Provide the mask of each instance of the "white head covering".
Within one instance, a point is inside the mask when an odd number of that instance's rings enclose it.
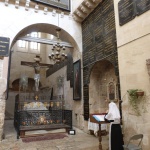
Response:
[[[120,115],[119,110],[117,106],[114,102],[110,102],[112,103],[109,103],[109,109],[108,114],[104,117],[108,120],[120,120]]]

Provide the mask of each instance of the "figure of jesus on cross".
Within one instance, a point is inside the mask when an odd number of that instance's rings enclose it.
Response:
[[[48,68],[52,66],[52,64],[48,64],[40,63],[41,59],[40,56],[36,55],[35,59],[34,57],[35,62],[29,62],[21,61],[21,65],[30,66],[28,67],[33,67],[35,72],[34,77],[35,83],[35,87],[36,91],[39,91],[39,87],[40,77],[40,69],[43,68]]]

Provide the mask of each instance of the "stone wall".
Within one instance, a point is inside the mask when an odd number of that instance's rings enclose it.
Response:
[[[117,93],[118,93],[117,84],[118,83],[117,78],[115,74],[115,70],[113,65],[108,61],[100,61],[96,63],[93,68],[90,76],[89,93],[89,103],[90,107],[89,110],[90,114],[95,113],[103,113],[107,111],[108,110],[109,92],[109,83],[112,82],[113,82],[116,87],[115,90],[115,99],[113,100],[119,100]]]
[[[123,101],[122,105],[123,109],[122,113],[123,115],[123,130],[125,139],[125,143],[128,140],[131,135],[135,134],[140,133],[144,134],[143,145],[143,149],[145,150],[149,150],[150,144],[150,134],[149,129],[150,123],[149,119],[150,115],[150,96],[149,98],[150,92],[150,82],[147,69],[146,63],[146,59],[149,59],[150,53],[149,46],[150,48],[150,20],[149,15],[150,17],[150,11],[148,11],[139,16],[136,17],[131,21],[122,26],[119,25],[118,14],[118,4],[119,0],[115,1],[114,0],[115,6],[115,18],[116,22],[117,40],[118,53],[119,65],[120,80],[121,88],[121,96]],[[128,99],[127,90],[130,89],[143,89],[145,92],[145,100],[147,101],[141,102],[140,106],[141,108],[144,102],[144,108],[146,105],[146,112],[143,112],[143,109],[141,109],[141,116],[136,116],[134,112],[133,113],[132,108],[129,103]]]
[[[0,142],[2,140],[3,136],[3,128],[4,124],[5,112],[5,107],[6,103],[5,99],[6,95],[6,87],[7,83],[6,79],[0,79],[0,86],[1,84],[0,89]]]

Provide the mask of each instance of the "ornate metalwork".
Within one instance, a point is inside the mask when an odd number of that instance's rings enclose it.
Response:
[[[49,97],[39,97],[38,101],[36,101],[32,98],[34,97],[26,97],[24,98],[17,95],[16,97],[15,106],[15,110],[14,123],[17,133],[17,138],[19,138],[20,134],[20,132],[25,131],[32,130],[60,128],[72,128],[72,111],[70,110],[63,110],[64,102],[63,100],[50,100]]]

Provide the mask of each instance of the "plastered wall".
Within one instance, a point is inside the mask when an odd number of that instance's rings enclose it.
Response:
[[[129,138],[131,135],[135,134],[140,133],[144,134],[143,145],[143,149],[145,150],[149,150],[150,144],[150,134],[149,130],[150,122],[148,118],[150,117],[150,96],[149,98],[150,92],[150,82],[146,64],[146,59],[149,59],[150,55],[150,49],[149,51],[150,43],[150,11],[148,11],[139,16],[136,17],[131,21],[122,26],[119,25],[118,14],[118,4],[119,0],[115,1],[114,0],[115,6],[115,18],[116,22],[117,42],[118,51],[119,67],[120,80],[122,101],[123,126],[123,130],[125,141],[126,142]],[[145,92],[145,96],[144,107],[147,111],[145,112],[142,108],[143,102],[141,102],[139,107],[141,108],[141,116],[136,116],[136,115],[129,103],[127,91],[129,89],[143,89]]]

